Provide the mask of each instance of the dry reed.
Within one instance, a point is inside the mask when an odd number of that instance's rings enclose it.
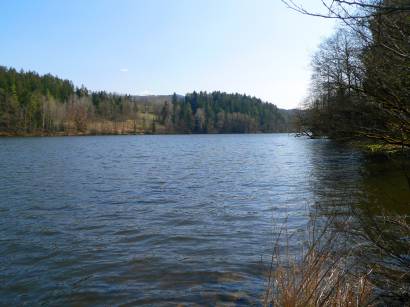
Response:
[[[373,297],[373,287],[369,280],[369,272],[360,271],[350,254],[341,249],[343,236],[331,227],[336,222],[332,217],[319,228],[315,217],[307,227],[304,240],[297,255],[293,256],[289,254],[289,241],[291,237],[287,231],[280,231],[274,247],[271,265],[268,275],[268,286],[263,301],[264,306],[298,307],[313,306],[351,307],[356,306],[371,306]],[[279,242],[285,242],[285,246],[280,246]]]

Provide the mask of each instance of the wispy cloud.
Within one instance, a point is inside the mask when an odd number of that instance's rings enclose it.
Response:
[[[120,71],[121,72],[125,73],[129,71],[128,68],[121,68]]]

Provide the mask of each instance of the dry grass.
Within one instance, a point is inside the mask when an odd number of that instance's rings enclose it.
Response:
[[[282,230],[276,241],[268,278],[268,285],[263,302],[264,306],[298,307],[313,306],[371,306],[373,295],[373,287],[368,278],[370,272],[360,272],[348,253],[341,252],[339,248],[342,236],[330,229],[330,224],[336,221],[327,221],[328,225],[321,228],[320,233],[314,222],[308,226],[306,232],[306,240],[300,249],[299,257],[289,255],[288,246],[280,246],[279,242],[284,241],[282,237]],[[290,242],[286,231],[285,242]]]

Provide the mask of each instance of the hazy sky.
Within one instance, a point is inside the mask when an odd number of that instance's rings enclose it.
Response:
[[[93,90],[103,89],[120,93],[141,94],[167,94],[175,92],[182,94],[196,90],[236,92],[253,95],[286,108],[294,107],[304,98],[309,82],[310,58],[321,40],[332,32],[334,26],[331,21],[300,15],[288,9],[278,0],[74,0],[26,0],[0,0],[0,65],[52,74],[72,80],[78,86],[82,84]],[[319,6],[320,0],[303,0],[307,4]]]

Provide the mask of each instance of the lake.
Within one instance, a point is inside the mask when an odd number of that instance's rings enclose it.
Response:
[[[285,134],[245,134],[237,135],[110,136],[78,137],[0,138],[0,285],[0,301],[5,305],[133,305],[167,305],[171,304],[212,305],[233,302],[238,305],[258,304],[266,286],[266,271],[271,258],[273,241],[279,226],[286,222],[290,231],[302,230],[308,221],[307,208],[312,206],[331,207],[354,199],[364,185],[368,191],[377,184],[363,179],[363,158],[360,153],[327,140],[312,140]],[[290,242],[291,248],[301,243],[295,239]]]

